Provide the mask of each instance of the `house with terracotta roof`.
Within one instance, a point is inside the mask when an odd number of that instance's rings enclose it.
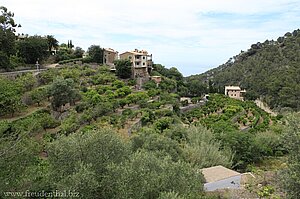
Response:
[[[121,54],[120,55],[120,59],[127,59],[131,61],[132,63],[132,74],[133,78],[144,77],[149,78],[149,75],[152,69],[153,64],[152,59],[152,54],[150,54],[146,51],[144,50],[140,50],[136,49],[133,51],[128,51]]]

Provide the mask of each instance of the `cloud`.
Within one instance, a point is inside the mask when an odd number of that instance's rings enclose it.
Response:
[[[121,52],[136,48],[146,49],[153,54],[156,63],[160,63],[170,66],[177,66],[186,75],[197,71],[201,72],[222,63],[242,50],[246,50],[251,44],[268,39],[275,39],[287,32],[298,28],[298,23],[300,19],[300,7],[299,0],[242,0],[212,0],[208,1],[204,0],[153,0],[149,1],[131,0],[111,0],[107,1],[101,0],[87,0],[83,1],[59,0],[46,1],[40,0],[2,0],[2,4],[15,13],[15,20],[23,26],[19,31],[30,34],[53,34],[62,44],[72,39],[74,44],[86,48],[93,44],[99,44],[104,47],[111,47]]]

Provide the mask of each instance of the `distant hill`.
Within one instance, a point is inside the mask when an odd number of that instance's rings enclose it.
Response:
[[[295,110],[300,110],[300,31],[299,29],[292,32],[293,33],[288,32],[283,36],[278,38],[277,41],[271,40],[267,40],[262,43],[251,44],[251,48],[246,51],[241,51],[241,53],[229,59],[225,64],[199,75],[194,75],[187,78],[187,81],[195,81],[195,80],[208,83],[208,82],[221,92],[223,91],[225,85],[238,85],[247,90],[247,99],[254,99],[260,97],[273,108],[280,109],[284,107],[289,107]]]

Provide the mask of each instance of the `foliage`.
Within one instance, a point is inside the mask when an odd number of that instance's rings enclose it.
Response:
[[[132,72],[131,70],[132,64],[130,60],[126,60],[126,59],[124,60],[116,60],[114,64],[115,64],[116,70],[116,75],[121,78],[124,79],[130,78],[132,76]]]
[[[159,157],[171,156],[169,157],[171,157],[173,161],[183,160],[182,149],[179,144],[179,143],[172,139],[156,133],[157,132],[151,132],[151,130],[144,130],[144,131],[140,133],[135,135],[131,138],[132,146],[133,151],[137,151],[140,149],[142,149],[153,152],[155,154]]]
[[[51,83],[56,77],[57,75],[58,77],[59,73],[56,69],[48,69],[47,71],[43,71],[43,72],[38,74],[37,77],[38,83],[44,85]]]
[[[58,43],[59,43],[58,40],[55,39],[53,35],[47,35],[46,38],[47,36],[48,50],[50,52],[52,52],[52,50],[57,50],[59,46]]]
[[[52,97],[51,104],[54,110],[56,110],[62,106],[68,103],[73,103],[75,98],[76,98],[76,92],[74,89],[74,83],[72,79],[66,79],[66,80],[59,78],[57,78],[51,85],[50,89],[50,93]]]
[[[76,115],[73,111],[72,113],[70,113],[68,117],[62,121],[62,123],[60,127],[62,133],[67,135],[71,133],[74,133],[78,128],[79,130],[80,125]]]
[[[155,128],[161,132],[163,132],[163,130],[167,129],[174,123],[174,119],[170,117],[163,117],[159,119],[154,123]]]
[[[17,83],[10,80],[6,79],[0,77],[0,115],[11,114],[13,115],[15,112],[20,111],[23,106],[23,105],[21,101],[21,87]]]
[[[176,80],[171,79],[167,78],[164,78],[159,85],[159,88],[164,91],[169,92],[173,92],[175,91],[177,87],[177,83]]]
[[[203,188],[203,177],[192,168],[189,164],[179,161],[175,163],[168,157],[161,159],[151,153],[142,151],[133,154],[128,160],[120,164],[111,164],[108,168],[108,173],[109,177],[104,180],[105,184],[109,184],[108,190],[106,192],[105,198],[158,198],[161,192],[173,191],[184,197],[195,198],[199,197]]]
[[[263,186],[258,192],[258,196],[261,198],[270,197],[274,192],[275,191],[273,187],[271,186]]]
[[[10,58],[10,56],[15,54],[15,34],[14,34],[16,27],[20,27],[20,25],[16,24],[14,21],[13,16],[14,18],[14,13],[8,11],[6,7],[0,6],[1,15],[0,16],[0,69],[3,68],[7,70],[11,67]]]
[[[71,62],[79,61],[82,59],[76,59],[76,55],[75,55],[73,50],[69,48],[60,48],[57,52],[55,56],[57,62],[58,60],[59,64],[63,64]]]
[[[239,85],[247,90],[247,98],[251,99],[258,98],[260,95],[266,103],[272,108],[276,108],[280,109],[284,107],[289,107],[295,110],[299,110],[300,106],[300,102],[299,98],[300,94],[300,81],[299,76],[300,70],[299,65],[300,61],[299,56],[300,51],[299,47],[300,29],[293,31],[293,34],[287,34],[276,41],[272,40],[267,40],[263,43],[259,42],[250,46],[251,48],[231,58],[225,63],[214,69],[208,71],[200,75],[196,75],[189,77],[189,81],[195,80],[198,84],[202,84],[211,80],[213,85],[218,91],[223,93],[225,85]]]
[[[37,160],[37,155],[40,148],[36,141],[33,141],[28,135],[26,131],[22,131],[24,132],[19,132],[14,134],[10,136],[6,136],[0,135],[0,187],[1,191],[12,191],[15,190],[25,191],[27,185],[24,181],[24,176],[27,172],[27,168],[36,164]],[[4,197],[2,192],[0,194],[0,198]]]
[[[300,189],[299,191],[300,183],[300,166],[299,168],[300,162],[300,130],[299,132],[300,126],[299,127],[300,121],[300,117],[299,113],[297,114],[293,114],[289,115],[287,120],[288,124],[288,127],[284,129],[284,137],[285,145],[287,148],[289,153],[288,158],[287,168],[282,172],[282,178],[283,186],[285,190],[288,197],[289,198],[299,198],[300,196]]]
[[[43,61],[49,54],[47,50],[48,50],[48,46],[47,39],[43,38],[40,36],[33,36],[29,37],[23,39],[25,40],[19,40],[17,43],[18,56],[22,57],[27,64],[35,64],[37,60]]]
[[[76,47],[74,51],[74,56],[77,58],[82,58],[83,54],[84,54],[84,50],[80,47]]]
[[[119,163],[126,159],[130,153],[128,146],[119,136],[110,130],[106,129],[99,129],[99,130],[86,133],[80,133],[72,134],[69,136],[63,136],[48,145],[48,149],[50,168],[50,176],[56,189],[59,187],[77,187],[81,189],[80,184],[87,186],[87,190],[83,190],[86,194],[88,190],[93,190],[92,194],[96,197],[98,194],[100,199],[101,197],[99,191],[103,191],[111,186],[102,182],[107,175],[107,166],[113,163]],[[86,181],[87,179],[86,175],[91,177],[90,181]],[[81,176],[80,173],[86,174]],[[70,180],[75,179],[77,180]]]
[[[32,90],[36,84],[36,79],[31,73],[28,73],[24,74],[20,76],[16,79],[17,83],[22,87],[22,91],[24,92]]]
[[[147,90],[156,89],[157,87],[156,83],[152,80],[149,81],[143,84],[143,88]]]
[[[87,52],[88,52],[90,59],[91,57],[92,62],[98,63],[102,64],[103,62],[103,49],[98,45],[93,45],[89,47]]]
[[[60,123],[52,117],[48,111],[42,110],[40,110],[33,113],[28,116],[14,121],[9,123],[10,128],[6,129],[5,133],[12,134],[22,132],[26,132],[31,134],[29,135],[34,135],[39,132],[43,131],[43,130],[57,127]]]
[[[214,133],[216,139],[218,139],[223,147],[230,148],[234,154],[233,163],[236,168],[245,169],[247,164],[260,161],[263,157],[283,154],[285,150],[283,147],[280,137],[280,133],[274,133],[270,131],[264,132],[270,128],[270,124],[271,118],[275,122],[269,115],[259,108],[252,102],[248,101],[244,102],[239,100],[232,99],[228,97],[218,94],[211,94],[208,102],[199,109],[195,109],[188,112],[182,116],[186,123],[191,123],[195,125],[199,125],[199,123],[211,129]]]

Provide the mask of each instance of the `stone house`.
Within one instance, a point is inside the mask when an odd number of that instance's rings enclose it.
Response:
[[[133,51],[128,51],[121,54],[120,55],[120,59],[129,59],[132,63],[132,77],[135,78],[141,77],[144,78],[148,78],[151,76],[149,75],[152,69],[153,64],[152,59],[152,54],[148,54],[148,52],[144,50],[140,50],[136,49]]]
[[[103,64],[104,64],[111,67],[111,70],[115,70],[115,68],[114,61],[118,59],[118,51],[113,50],[115,49],[109,48],[104,48],[103,51]]]
[[[239,86],[225,86],[225,95],[230,96],[228,97],[236,99],[241,100],[243,101],[244,99],[244,95],[246,92],[246,90],[242,90]]]

